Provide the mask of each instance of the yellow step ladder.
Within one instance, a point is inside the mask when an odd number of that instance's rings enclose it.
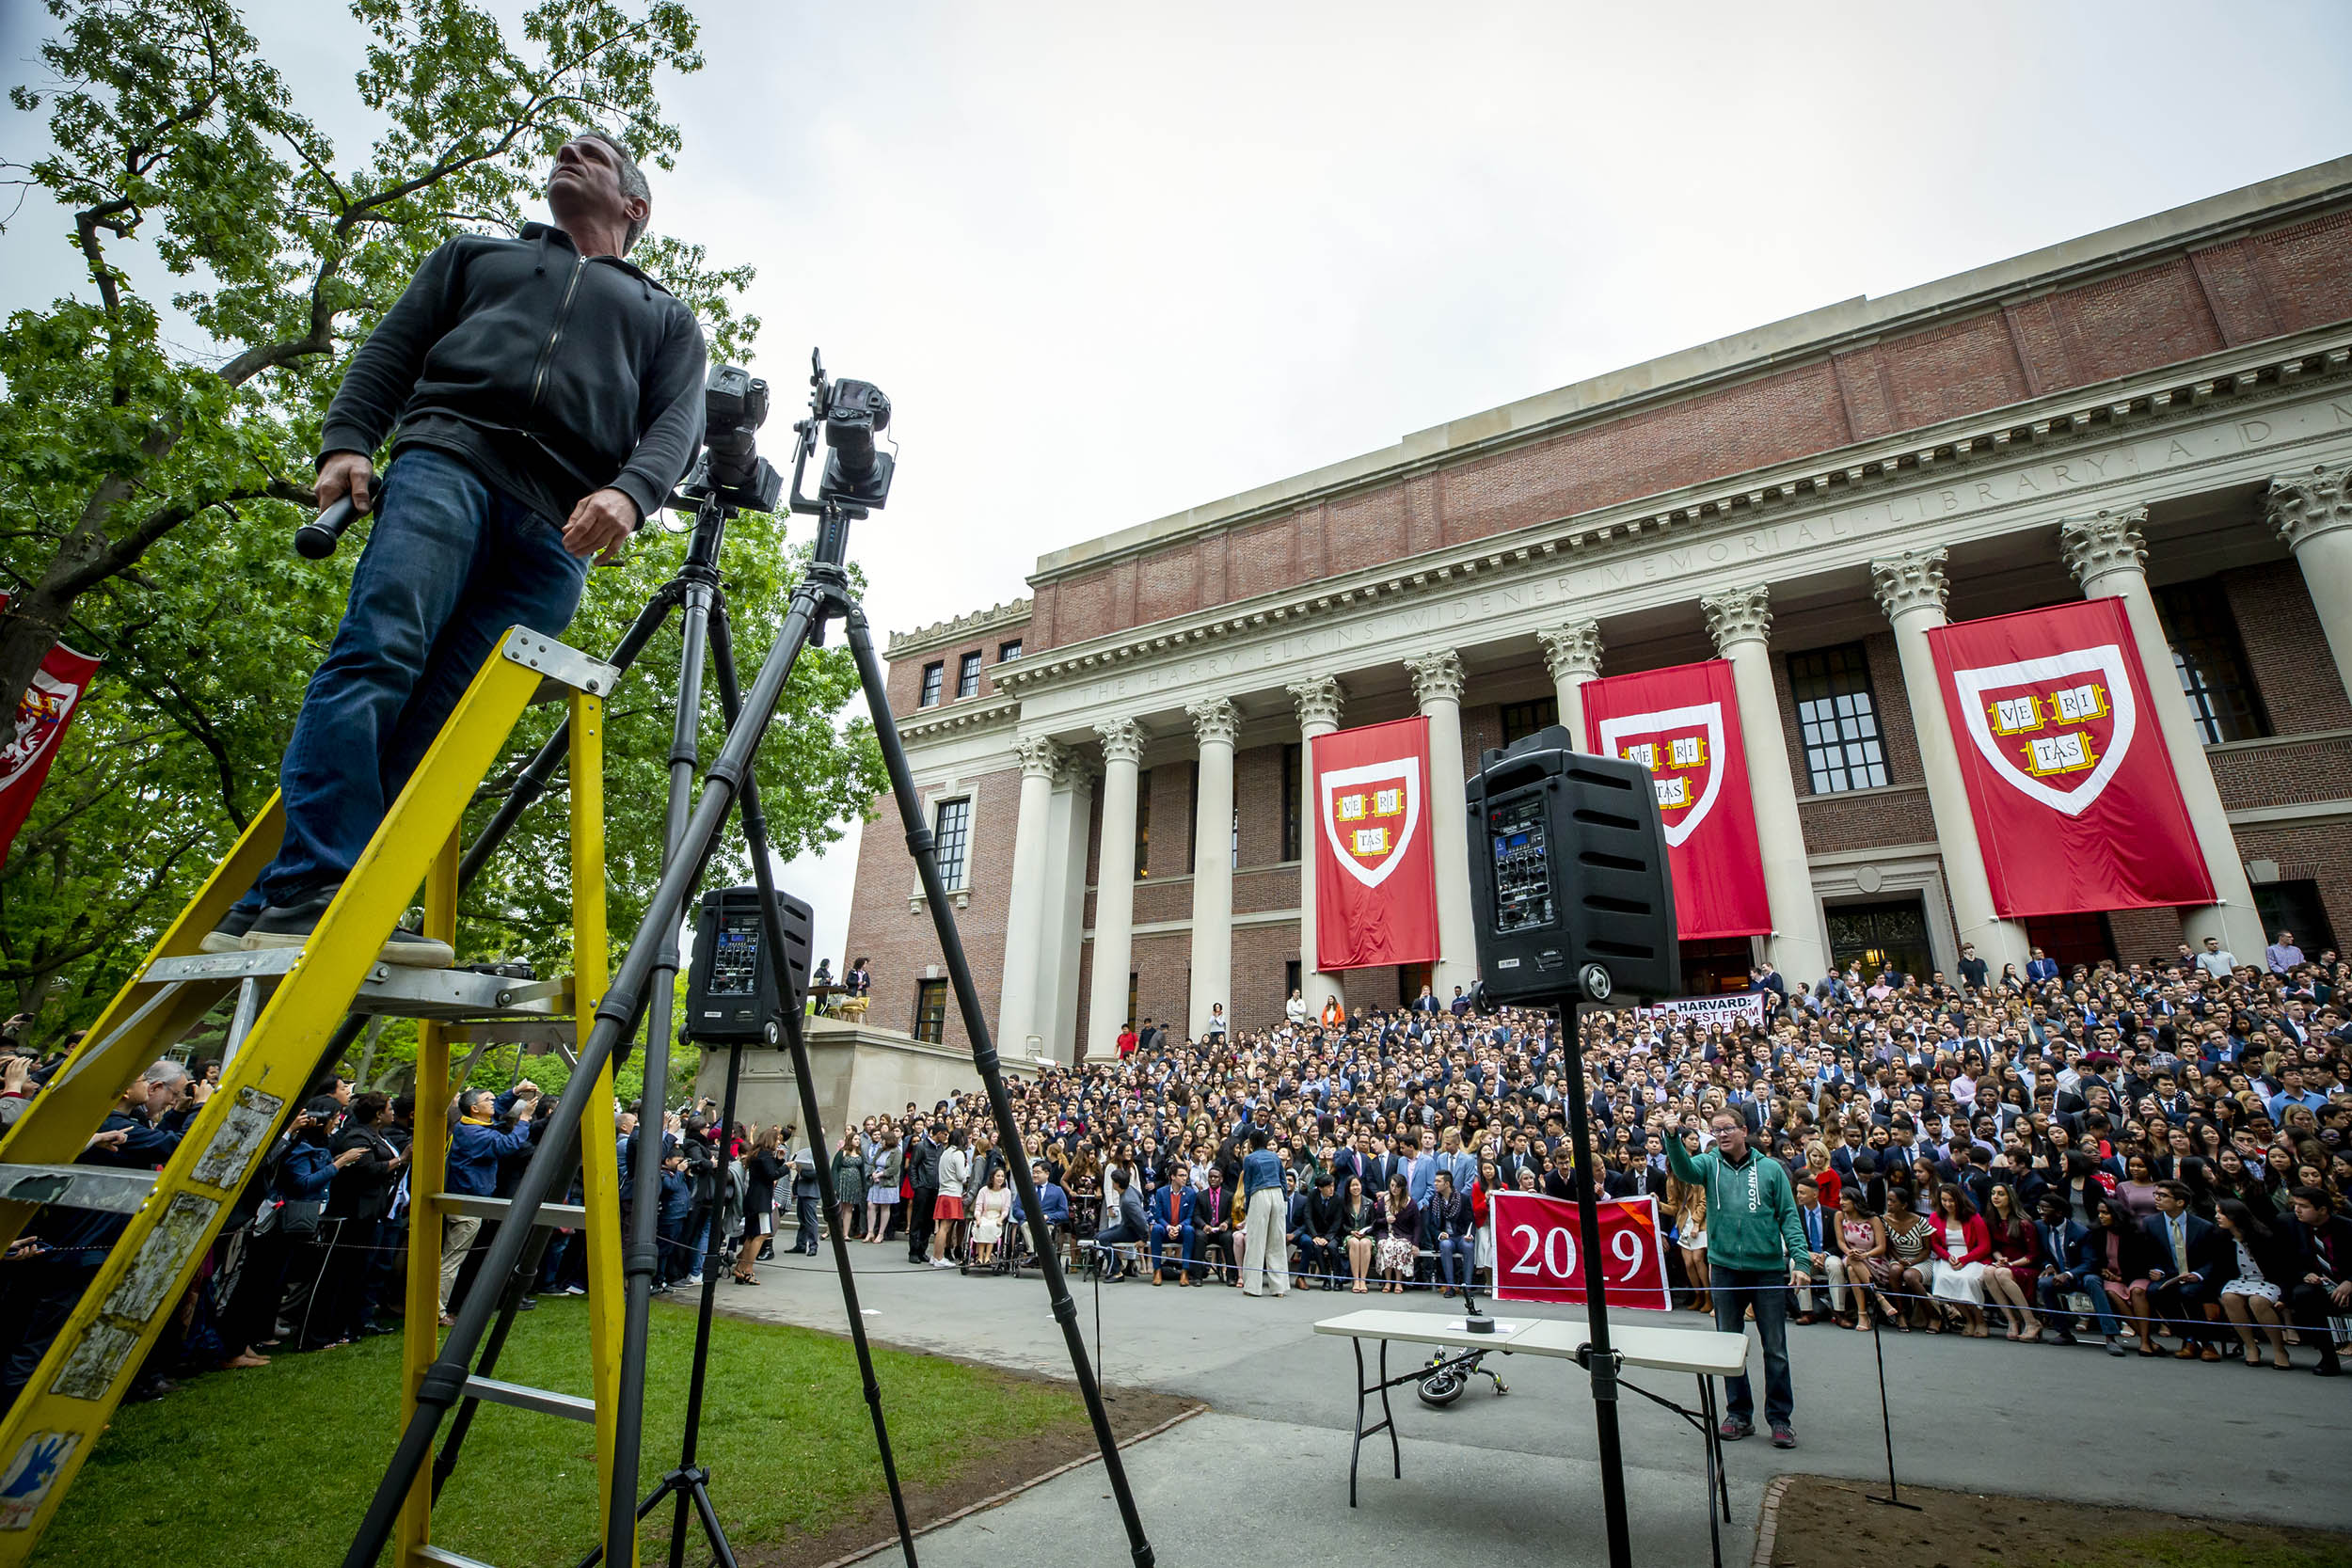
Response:
[[[608,982],[603,825],[602,709],[616,671],[552,638],[514,627],[485,661],[303,948],[204,955],[199,944],[277,853],[284,823],[275,796],[0,1144],[0,1244],[17,1238],[43,1205],[103,1209],[131,1216],[114,1247],[0,1426],[0,1568],[24,1563],[191,1283],[243,1187],[319,1072],[334,1033],[353,1012],[420,1020],[401,1429],[416,1409],[418,1386],[437,1355],[441,1220],[450,1214],[499,1218],[503,1200],[443,1195],[452,1046],[485,1030],[500,1037],[585,1038]],[[542,693],[567,702],[575,972],[567,980],[537,983],[464,970],[412,970],[381,963],[379,950],[422,883],[425,936],[454,939],[463,814],[501,759],[516,723]],[[622,1307],[616,1143],[609,1119],[614,1101],[608,1062],[580,1118],[582,1207],[543,1206],[533,1224],[577,1226],[586,1234],[593,1390],[585,1397],[532,1388],[485,1374],[468,1377],[463,1396],[595,1423],[602,1501],[611,1500]],[[147,1068],[216,1006],[234,1000],[219,1083],[160,1172],[75,1164],[91,1135]],[[432,1476],[421,1472],[397,1522],[395,1568],[471,1562],[431,1543]],[[550,1128],[540,1148],[560,1157],[572,1130]]]

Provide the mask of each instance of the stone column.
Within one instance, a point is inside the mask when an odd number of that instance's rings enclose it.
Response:
[[[1141,727],[1131,720],[1119,720],[1095,726],[1104,747],[1104,768],[1093,956],[1086,1055],[1104,1062],[1115,1060],[1117,1039],[1127,1016],[1132,957],[1136,838],[1139,760],[1147,737]]]
[[[1598,624],[1594,619],[1567,624],[1537,634],[1545,651],[1547,667],[1554,682],[1560,722],[1570,732],[1575,751],[1587,751],[1586,729],[1580,687],[1598,673],[1602,651]]]
[[[1002,970],[996,1043],[1001,1051],[1016,1055],[1032,1053],[1032,1037],[1039,1034],[1037,985],[1047,906],[1046,867],[1054,774],[1062,762],[1063,748],[1046,736],[1032,736],[1017,741],[1022,775]]]
[[[1704,599],[1701,606],[1717,650],[1732,666],[1772,929],[1770,950],[1775,965],[1790,988],[1814,983],[1828,971],[1829,952],[1820,903],[1814,894],[1768,646],[1772,623],[1768,585],[1758,584]]]
[[[1464,757],[1459,704],[1466,679],[1456,652],[1446,650],[1406,659],[1421,713],[1428,719],[1431,790],[1428,815],[1434,863],[1440,953],[1432,976],[1433,990],[1441,1003],[1450,1001],[1454,985],[1472,986],[1478,974],[1470,903]]]
[[[1301,807],[1299,918],[1301,992],[1311,1016],[1319,1018],[1326,996],[1343,993],[1339,975],[1325,976],[1317,968],[1317,871],[1321,860],[1328,851],[1323,832],[1321,807],[1313,793],[1312,744],[1316,737],[1335,732],[1339,725],[1344,692],[1339,682],[1328,675],[1312,677],[1286,688],[1295,705],[1302,736],[1298,800]]]
[[[2352,467],[2316,467],[2305,474],[2273,480],[2267,499],[2267,517],[2298,562],[2345,691],[2352,695],[2352,495],[2347,495],[2347,477],[2352,475]]]
[[[1193,851],[1194,874],[1188,1034],[1196,1041],[1203,1037],[1213,1004],[1222,1004],[1230,1032],[1234,1010],[1231,994],[1232,897],[1232,816],[1234,797],[1234,748],[1240,715],[1230,700],[1215,699],[1187,706],[1199,747],[1199,774]]]
[[[1087,759],[1065,746],[1054,777],[1048,817],[1043,932],[1041,940],[1034,1033],[1041,1038],[1039,1054],[1066,1064],[1074,1059],[1087,843],[1092,805],[1092,770]]]
[[[2192,944],[2212,934],[2244,964],[2261,964],[2266,937],[2185,695],[2180,684],[2144,569],[2146,507],[2140,507],[2060,520],[2061,557],[2088,597],[2111,596],[2122,599],[2149,680],[2160,729],[2218,901],[2215,905],[2183,909],[2184,923]]]
[[[1959,941],[1974,943],[1994,975],[2013,961],[2021,973],[2032,955],[2023,926],[1998,918],[1927,633],[1947,624],[1947,551],[1939,548],[1871,562],[1873,594],[1894,630],[1946,881],[1957,921]],[[1958,953],[1942,957],[1938,965],[1957,975]]]

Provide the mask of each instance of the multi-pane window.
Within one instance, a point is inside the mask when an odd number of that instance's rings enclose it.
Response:
[[[981,653],[976,650],[961,655],[959,663],[957,695],[959,699],[970,698],[977,695],[982,657]]]
[[[999,663],[1017,659],[1022,657],[1024,646],[1022,640],[1016,639],[1000,643],[997,656]]]
[[[1560,721],[1556,697],[1546,697],[1530,702],[1503,705],[1501,709],[1502,741],[1506,746]],[[1581,748],[1581,736],[1571,737]]]
[[[1237,802],[1232,812],[1231,836],[1232,868],[1238,869],[1240,864],[1239,858],[1240,841],[1239,837],[1240,813]]]
[[[1302,744],[1288,744],[1282,748],[1282,799],[1283,819],[1281,857],[1284,861],[1296,861],[1302,857],[1302,822],[1301,800],[1303,750]]]
[[[913,1034],[915,1038],[936,1044],[944,1043],[944,1029],[947,1005],[948,982],[943,978],[918,980]]]
[[[1889,780],[1865,651],[1859,642],[1788,656],[1788,674],[1799,721],[1812,793],[1819,795],[1887,785]]]
[[[937,807],[934,839],[935,853],[943,884],[951,891],[967,886],[968,858],[971,802],[968,797],[940,801]]]
[[[917,706],[927,708],[938,705],[941,700],[944,678],[944,661],[934,661],[924,666]]]
[[[1134,852],[1135,876],[1138,880],[1148,879],[1150,872],[1150,853],[1152,790],[1151,785],[1152,774],[1150,769],[1139,769],[1136,782],[1136,832]]]
[[[2272,733],[2258,693],[2249,677],[2237,625],[2217,581],[2208,578],[2158,589],[2154,595],[2174,666],[2202,743],[2209,744],[2265,736]]]

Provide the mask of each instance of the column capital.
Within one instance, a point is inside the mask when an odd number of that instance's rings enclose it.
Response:
[[[2118,572],[2143,573],[2147,553],[2144,531],[2149,510],[2145,507],[2101,511],[2087,515],[2060,519],[2059,543],[2062,559],[2070,573],[2087,592],[2095,580]]]
[[[1941,620],[1946,612],[1947,586],[1946,573],[1949,552],[1940,547],[1923,551],[1906,550],[1894,557],[1871,561],[1869,567],[1874,596],[1890,623],[1912,611],[1930,610]]]
[[[1748,641],[1768,641],[1772,623],[1768,585],[1758,583],[1704,598],[1701,603],[1708,628],[1719,654],[1727,656],[1733,644]]]
[[[1544,649],[1548,672],[1555,683],[1591,678],[1598,673],[1603,648],[1597,621],[1589,619],[1538,631],[1537,636]]]
[[[1449,649],[1408,657],[1403,661],[1410,676],[1417,705],[1425,709],[1433,702],[1459,702],[1466,683],[1466,676],[1457,653]]]
[[[1229,699],[1218,698],[1188,705],[1185,710],[1191,721],[1197,742],[1203,747],[1216,742],[1231,747],[1236,741],[1240,721],[1238,711]]]
[[[1139,764],[1142,752],[1150,737],[1141,724],[1132,719],[1118,719],[1096,724],[1095,730],[1102,742],[1105,763]]]
[[[2274,477],[2265,499],[2266,520],[2292,551],[2321,533],[2352,526],[2352,488],[2346,485],[2352,475],[2351,466],[2321,466],[2296,475]]]
[[[1052,780],[1061,766],[1066,750],[1060,743],[1041,735],[1019,737],[1016,744],[1023,777]]]
[[[1057,789],[1089,789],[1097,771],[1090,759],[1084,753],[1072,747],[1063,746],[1061,756],[1052,774],[1053,783]]]
[[[1293,700],[1298,722],[1302,732],[1313,725],[1335,730],[1341,722],[1342,708],[1345,696],[1344,689],[1335,677],[1320,674],[1288,686],[1286,690]]]

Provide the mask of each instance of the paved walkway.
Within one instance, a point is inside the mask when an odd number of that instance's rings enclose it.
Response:
[[[1101,1290],[1101,1370],[1105,1382],[1194,1396],[1214,1410],[1125,1452],[1159,1563],[1227,1565],[1263,1542],[1290,1561],[1359,1563],[1381,1549],[1420,1548],[1480,1564],[1603,1562],[1589,1382],[1573,1364],[1522,1357],[1499,1363],[1513,1392],[1496,1398],[1484,1381],[1442,1412],[1395,1392],[1406,1453],[1401,1482],[1366,1452],[1359,1509],[1346,1506],[1346,1462],[1354,1415],[1353,1363],[1346,1341],[1312,1335],[1311,1323],[1366,1305],[1438,1312],[1433,1292],[1382,1298],[1308,1290],[1261,1301],[1226,1288],[1181,1289],[1134,1281]],[[1951,1488],[2032,1493],[2311,1526],[2352,1527],[2352,1494],[2317,1481],[2352,1462],[2352,1382],[2223,1365],[2109,1358],[2102,1350],[1883,1335],[1899,1477]],[[1041,1283],[910,1268],[896,1244],[852,1247],[869,1334],[879,1340],[1066,1378],[1070,1366]],[[1762,1486],[1783,1470],[1883,1480],[1886,1465],[1871,1338],[1821,1324],[1789,1330],[1800,1449],[1775,1451],[1759,1437],[1726,1447],[1734,1524],[1725,1528],[1725,1562],[1746,1564]],[[1124,1552],[1124,1539],[1099,1466],[1090,1465],[924,1539],[925,1563],[1002,1565],[1006,1547]],[[1707,1549],[1698,1437],[1671,1414],[1629,1396],[1622,1407],[1636,1562],[1705,1563]],[[750,1289],[722,1282],[721,1305],[742,1315],[840,1330],[843,1307],[829,1256],[778,1258]],[[1636,1372],[1654,1391],[1691,1404],[1691,1380]],[[1074,1283],[1080,1320],[1093,1354],[1095,1291]],[[1675,1313],[1668,1325],[1703,1326],[1696,1314]],[[1402,1371],[1411,1352],[1396,1346],[1391,1367]]]

